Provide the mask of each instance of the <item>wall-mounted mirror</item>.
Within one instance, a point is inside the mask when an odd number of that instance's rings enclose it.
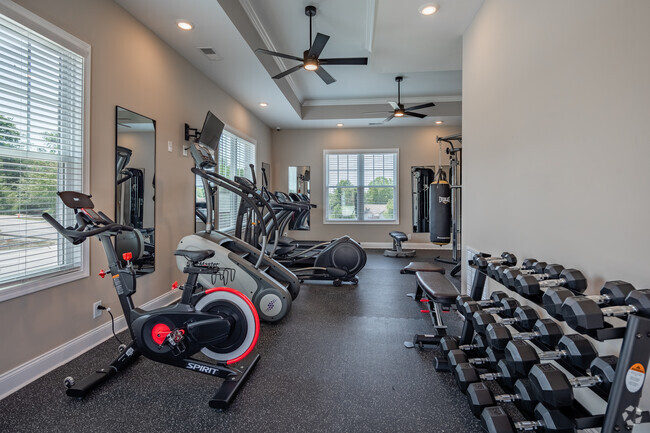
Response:
[[[117,223],[136,228],[133,232],[125,232],[117,236],[115,240],[116,251],[121,259],[123,252],[131,252],[137,277],[154,271],[155,265],[155,146],[155,120],[154,120],[118,106],[116,110],[116,177],[115,218]]]
[[[310,201],[310,179],[311,173],[310,166],[288,166],[288,192],[290,197],[294,201],[309,203]],[[289,230],[310,230],[310,212],[308,207],[306,210],[302,212],[294,214],[294,215],[289,223]]]

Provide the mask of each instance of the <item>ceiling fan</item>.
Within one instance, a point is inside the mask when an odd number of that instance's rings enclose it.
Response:
[[[328,85],[336,81],[330,74],[323,69],[321,65],[367,65],[368,58],[341,58],[319,59],[319,56],[323,50],[330,36],[318,32],[312,44],[312,17],[316,15],[316,7],[311,5],[305,7],[305,14],[310,18],[310,46],[308,50],[304,51],[302,58],[286,54],[275,52],[260,48],[254,51],[269,55],[298,61],[303,63],[271,77],[275,79],[279,79],[300,69],[303,68],[309,71],[315,71],[318,76]]]
[[[364,114],[391,113],[384,121],[376,123],[370,123],[370,125],[378,125],[389,121],[395,117],[411,116],[420,118],[424,118],[428,115],[414,112],[413,110],[417,110],[436,106],[433,102],[426,103],[406,108],[401,102],[400,86],[404,77],[398,76],[394,79],[398,84],[398,102],[390,101],[387,102],[393,107],[393,111],[370,112]]]

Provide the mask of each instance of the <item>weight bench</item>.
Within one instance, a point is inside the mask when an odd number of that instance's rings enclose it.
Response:
[[[410,262],[409,264],[400,270],[400,274],[414,274],[418,272],[436,272],[441,274],[445,274],[445,268],[436,264],[428,262]]]
[[[393,240],[393,249],[384,251],[384,256],[391,257],[404,258],[409,257],[413,257],[417,254],[415,250],[406,250],[402,249],[401,242],[408,241],[408,236],[404,233],[400,231],[391,231],[389,234]]]
[[[429,310],[422,309],[422,312],[427,312],[431,318],[434,328],[433,334],[416,334],[412,341],[407,341],[403,344],[410,349],[416,346],[421,348],[425,345],[438,345],[441,337],[446,336],[446,327],[443,322],[442,315],[443,311],[450,311],[455,302],[459,293],[455,286],[446,278],[444,274],[436,272],[416,272],[417,287],[416,292],[408,295],[417,301],[427,305]]]

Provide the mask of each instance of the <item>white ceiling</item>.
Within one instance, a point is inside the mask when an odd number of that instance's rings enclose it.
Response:
[[[418,9],[426,0],[196,0],[180,2],[176,0],[114,0],[194,65],[271,127],[292,128],[334,127],[340,121],[346,126],[367,126],[371,123],[379,122],[388,115],[363,113],[390,110],[387,101],[397,99],[396,75],[405,76],[401,89],[402,101],[407,106],[433,101],[437,107],[420,111],[428,118],[396,118],[383,126],[433,125],[435,120],[443,120],[446,125],[461,125],[461,103],[462,34],[471,21],[484,0],[434,0],[441,7],[437,14],[427,17],[418,13]],[[320,57],[368,57],[368,66],[329,65],[326,69],[338,81],[328,86],[314,73],[302,69],[280,80],[273,80],[271,76],[296,65],[297,62],[255,53],[257,47],[301,57],[303,51],[309,48],[309,20],[304,11],[305,6],[312,4],[319,10],[313,20],[313,37],[318,31],[331,36]],[[195,29],[186,33],[176,27],[176,19],[185,19],[194,23]],[[198,47],[212,47],[220,60],[210,61]],[[262,100],[270,105],[265,108],[258,106]]]

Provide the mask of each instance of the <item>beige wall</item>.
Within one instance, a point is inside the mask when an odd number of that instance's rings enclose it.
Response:
[[[463,208],[464,245],[494,253],[510,250],[520,257],[531,256],[582,270],[592,283],[589,292],[597,292],[605,279],[624,279],[641,288],[650,287],[650,276],[647,271],[650,236],[648,191],[650,187],[649,107],[650,29],[646,21],[650,13],[650,1],[632,0],[626,2],[579,0],[568,1],[525,2],[510,0],[487,0],[464,36],[463,85],[464,185]]]
[[[286,191],[288,187],[288,166],[311,165],[311,201],[319,206],[311,212],[311,231],[290,231],[290,236],[301,239],[316,239],[325,240],[347,234],[361,242],[391,242],[388,231],[399,230],[412,234],[411,191],[410,166],[433,165],[438,166],[439,145],[435,142],[437,136],[446,136],[459,132],[461,127],[418,127],[316,129],[308,130],[304,129],[272,131],[273,151],[272,186],[274,190]],[[399,224],[323,224],[323,185],[324,181],[323,164],[323,149],[381,149],[383,148],[399,148]],[[428,233],[413,235],[413,242],[429,242]],[[442,164],[448,164],[448,159],[443,147]]]
[[[90,139],[90,192],[97,207],[112,215],[114,211],[115,106],[119,105],[156,120],[156,174],[156,272],[138,280],[138,293],[133,297],[136,305],[156,297],[167,291],[174,280],[183,278],[172,261],[172,252],[181,237],[193,231],[194,213],[194,177],[190,172],[191,158],[180,155],[184,123],[200,128],[207,110],[211,110],[230,126],[257,140],[259,161],[270,161],[270,130],[240,104],[214,84],[116,4],[108,0],[22,0],[17,3],[92,46],[92,57]],[[107,314],[100,320],[91,320],[92,303],[100,299],[115,311],[121,311],[110,279],[101,280],[96,276],[99,269],[106,267],[106,260],[98,242],[92,239],[90,267],[92,277],[0,303],[0,326],[11,331],[11,350],[6,350],[0,358],[0,374],[84,333],[107,320]],[[173,154],[166,151],[169,139],[174,145]]]

